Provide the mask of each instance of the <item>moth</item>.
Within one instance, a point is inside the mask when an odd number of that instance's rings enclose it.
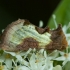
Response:
[[[28,21],[23,19],[20,19],[16,21],[11,23],[11,24],[8,25],[2,34],[0,40],[1,44],[0,42],[0,48],[7,51],[21,51],[27,50],[30,48],[34,49],[32,48],[41,49],[42,48],[46,50],[51,50],[52,51],[56,49],[58,50],[62,50],[66,48],[68,45],[66,38],[64,32],[63,34],[62,26],[59,24],[57,29],[52,30],[48,27],[42,28],[36,26],[32,24]]]

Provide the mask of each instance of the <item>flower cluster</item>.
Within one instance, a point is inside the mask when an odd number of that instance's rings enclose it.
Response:
[[[48,53],[43,49],[42,49],[38,51],[35,49],[30,49],[26,52],[11,52],[3,51],[0,55],[0,70],[12,70],[10,69],[17,70],[56,70],[58,68],[61,70],[62,70],[62,67],[59,65],[53,66],[54,60],[57,56],[58,58],[59,53],[60,52],[56,50],[49,54],[50,53]]]

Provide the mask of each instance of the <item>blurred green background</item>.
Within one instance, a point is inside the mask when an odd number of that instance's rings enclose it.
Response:
[[[56,16],[56,21],[59,25],[60,22],[62,25],[66,24],[67,25],[70,21],[70,0],[61,0],[61,1],[55,10],[54,10],[53,14],[57,15]],[[50,27],[54,27],[54,25],[52,24],[54,24],[52,16],[51,16],[48,22],[48,23]]]
[[[32,23],[38,26],[39,25],[39,21],[42,20],[44,23],[44,27],[45,27],[49,19],[53,12],[56,8],[60,2],[62,0],[0,0],[0,33],[2,29],[4,29],[7,25],[16,20],[19,18],[23,19],[27,19]]]

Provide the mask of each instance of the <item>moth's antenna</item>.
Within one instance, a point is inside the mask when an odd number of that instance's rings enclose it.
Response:
[[[39,27],[43,27],[43,21],[41,19],[39,22]]]
[[[56,16],[54,14],[52,15],[55,26],[57,28]]]

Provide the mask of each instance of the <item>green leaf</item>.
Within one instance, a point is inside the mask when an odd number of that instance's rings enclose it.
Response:
[[[60,22],[62,25],[67,24],[70,22],[70,0],[62,0],[56,9],[56,10],[52,13],[56,15],[56,21],[59,25]],[[49,20],[48,24],[51,28],[55,27],[54,24],[54,22],[52,16],[51,17]]]

